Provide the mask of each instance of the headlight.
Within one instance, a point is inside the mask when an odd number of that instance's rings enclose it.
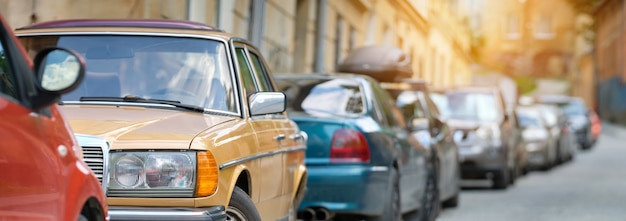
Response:
[[[108,190],[108,196],[129,197],[193,197],[197,191],[199,185],[196,174],[200,182],[216,183],[208,188],[202,188],[203,195],[212,194],[215,190],[217,179],[217,166],[212,155],[205,152],[111,152],[109,183]]]

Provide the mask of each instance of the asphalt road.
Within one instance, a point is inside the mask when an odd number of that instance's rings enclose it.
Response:
[[[488,189],[489,182],[464,181],[464,186],[459,207],[442,211],[438,220],[445,221],[465,220],[472,221],[553,221],[573,221],[584,220],[595,221],[626,220],[626,129],[605,125],[603,129],[603,134],[594,148],[588,151],[579,151],[574,160],[545,172],[532,172],[518,180],[513,187],[501,191]]]

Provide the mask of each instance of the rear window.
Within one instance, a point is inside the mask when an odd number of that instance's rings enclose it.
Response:
[[[498,120],[502,111],[498,104],[496,96],[492,93],[470,92],[450,92],[446,94],[448,102],[447,114],[449,118],[463,120],[469,120],[483,122],[492,122]]]
[[[365,113],[364,97],[359,82],[355,80],[349,79],[289,79],[284,78],[275,80],[279,88],[287,95],[287,111],[291,113],[296,112],[303,112],[309,114],[327,114],[347,116]]]

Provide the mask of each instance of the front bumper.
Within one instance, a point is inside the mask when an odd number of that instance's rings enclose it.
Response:
[[[179,208],[157,207],[134,207],[114,206],[110,206],[109,211],[110,221],[174,221],[178,220],[191,221],[225,221],[227,217],[224,206],[218,206],[203,208]]]
[[[504,146],[500,144],[496,145],[487,145],[474,144],[468,145],[459,146],[459,154],[461,158],[461,165],[462,177],[466,179],[482,178],[486,177],[487,174],[501,171],[506,168],[507,163],[506,160],[506,151]]]
[[[548,146],[546,142],[531,142],[525,144],[525,147],[528,154],[527,165],[527,166],[531,168],[547,166],[549,163],[549,155]]]

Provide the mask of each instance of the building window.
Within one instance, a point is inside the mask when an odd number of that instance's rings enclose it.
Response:
[[[535,25],[535,32],[534,34],[536,39],[550,39],[554,37],[553,27],[552,22],[552,17],[547,14],[543,14],[538,17],[538,18]]]
[[[352,52],[356,45],[356,39],[358,34],[355,28],[351,26],[350,25],[350,29],[348,43],[348,53]]]
[[[341,63],[343,47],[343,37],[344,23],[343,18],[339,15],[337,15],[336,24],[336,33],[335,38],[336,36],[335,43],[335,65],[337,66]]]
[[[505,37],[509,39],[517,39],[521,37],[520,28],[520,20],[518,15],[514,14],[509,14],[506,19],[505,22],[506,22],[504,26],[505,26],[504,31],[505,29]]]

